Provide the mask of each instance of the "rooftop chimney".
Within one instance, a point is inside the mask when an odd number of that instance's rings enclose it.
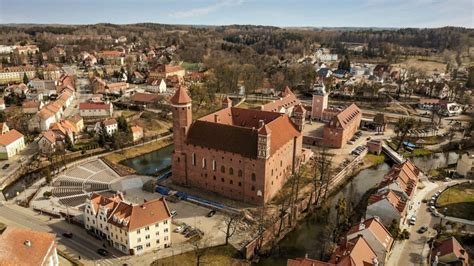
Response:
[[[265,124],[264,120],[259,120],[259,128],[262,128]]]
[[[372,263],[374,266],[378,266],[379,265],[377,257],[375,257],[372,259]]]
[[[219,118],[218,120],[219,116],[220,115],[216,114],[214,116],[214,122],[217,123],[218,123],[218,122]]]
[[[24,243],[25,246],[30,247],[31,247],[32,244],[30,240],[25,240]]]

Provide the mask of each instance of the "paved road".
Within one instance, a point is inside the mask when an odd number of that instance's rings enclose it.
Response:
[[[0,221],[8,225],[28,228],[39,231],[43,231],[57,234],[56,239],[60,249],[64,250],[71,255],[76,257],[81,256],[81,262],[87,265],[114,265],[121,264],[119,258],[115,258],[121,255],[111,247],[107,248],[111,254],[106,259],[95,252],[103,245],[101,241],[85,233],[85,230],[78,226],[67,223],[65,220],[59,219],[54,219],[50,220],[46,217],[35,212],[12,204],[6,204],[0,207]],[[68,239],[61,236],[63,232],[72,232],[74,235],[72,239]]]
[[[6,178],[10,176],[17,171],[22,167],[24,167],[29,164],[30,159],[38,152],[38,144],[36,140],[26,145],[25,149],[18,154],[16,155],[12,158],[8,160],[2,161],[0,161],[0,173],[1,171],[0,180],[0,184],[2,184]],[[4,165],[5,165],[9,163],[9,167],[7,169],[3,169]]]

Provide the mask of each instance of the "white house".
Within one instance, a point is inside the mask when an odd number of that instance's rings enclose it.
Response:
[[[122,194],[119,193],[108,198],[94,193],[91,198],[86,200],[84,211],[84,223],[86,229],[98,235],[106,238],[113,247],[126,254],[136,255],[141,253],[165,248],[171,246],[171,215],[164,198],[151,200],[139,205],[136,205],[125,201]]]
[[[384,225],[387,226],[391,224],[394,219],[399,223],[403,221],[406,215],[407,211],[407,205],[405,201],[403,201],[402,197],[392,190],[388,190],[383,193],[379,193],[371,196],[369,198],[368,204],[366,212],[366,218],[379,217]]]
[[[113,105],[110,103],[92,103],[84,102],[79,105],[80,116],[84,118],[89,118],[108,117],[112,117],[113,113]]]
[[[26,101],[22,103],[22,107],[23,113],[28,114],[35,114],[41,110],[41,107],[42,109],[44,105],[42,101],[34,100],[32,101]]]
[[[112,118],[113,119],[107,119],[103,121],[103,124],[108,135],[111,136],[118,130],[118,124],[116,120]]]
[[[51,154],[55,152],[58,140],[56,137],[56,134],[51,130],[49,130],[42,133],[38,142],[39,149],[42,154]]]
[[[458,160],[457,164],[456,171],[457,174],[466,178],[474,178],[474,152],[470,151],[461,155],[461,156]]]
[[[14,129],[13,129],[0,136],[0,159],[7,160],[11,158],[17,154],[25,148],[24,136],[21,133]]]
[[[155,79],[157,80],[153,80],[153,82],[149,85],[148,85],[146,90],[153,93],[162,93],[166,92],[167,88],[167,86],[165,80],[166,79]]]

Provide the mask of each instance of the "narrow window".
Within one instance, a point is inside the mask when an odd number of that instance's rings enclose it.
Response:
[[[225,173],[225,167],[223,166],[221,166],[221,173]]]
[[[242,170],[238,170],[238,177],[242,177]]]
[[[192,153],[192,165],[196,165],[196,154],[194,153]]]
[[[251,177],[252,179],[252,181],[256,181],[256,177],[255,173],[252,173]]]
[[[231,168],[233,167],[229,168],[229,174],[232,175],[233,175],[233,168]]]
[[[202,168],[205,169],[206,169],[206,163],[207,165],[206,158],[203,158],[202,161]]]
[[[212,170],[215,171],[216,171],[216,162],[214,159],[212,162]]]

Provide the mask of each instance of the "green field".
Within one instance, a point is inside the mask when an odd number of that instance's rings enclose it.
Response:
[[[474,183],[464,183],[450,188],[444,191],[439,197],[437,201],[438,207],[439,205],[440,212],[444,213],[444,208],[447,208],[446,213],[449,216],[451,216],[470,220],[474,220]]]

